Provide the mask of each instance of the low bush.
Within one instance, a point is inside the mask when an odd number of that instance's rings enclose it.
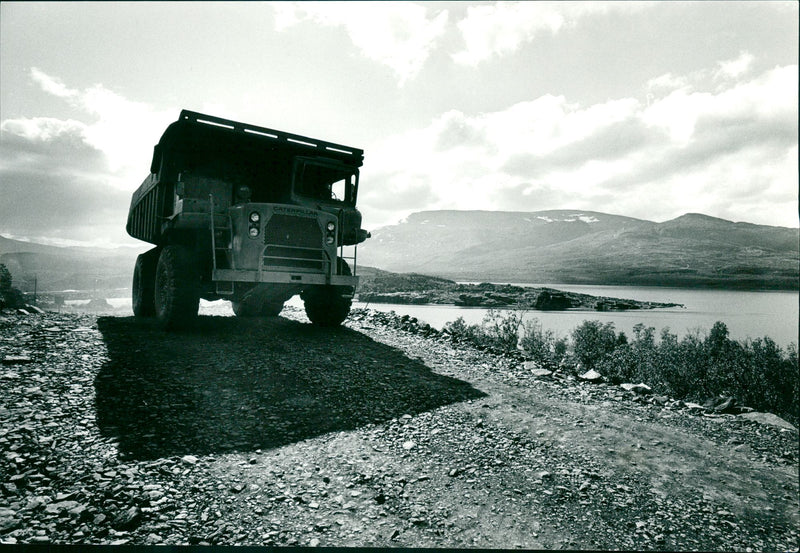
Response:
[[[552,330],[544,329],[538,319],[534,318],[527,321],[523,324],[523,333],[520,339],[519,345],[523,351],[539,364],[546,368],[551,369],[558,367],[567,355],[568,343],[566,338],[556,338],[555,334]]]
[[[725,323],[716,322],[707,333],[699,330],[686,334],[681,340],[667,328],[662,329],[657,340],[655,328],[640,324],[635,326],[631,340],[622,332],[616,333],[613,323],[602,323],[596,320],[583,322],[571,332],[571,342],[566,338],[558,338],[535,318],[524,323],[521,312],[489,310],[481,325],[467,325],[462,317],[444,326],[452,337],[480,346],[509,351],[521,349],[528,356],[543,366],[554,370],[570,357],[582,366],[581,370],[595,369],[614,385],[624,382],[645,383],[657,393],[677,399],[700,401],[712,396],[733,396],[742,404],[760,410],[772,412],[797,425],[800,413],[800,374],[796,344],[791,344],[785,351],[768,337],[743,341],[731,340]]]
[[[573,353],[584,369],[595,369],[598,364],[602,364],[607,356],[611,355],[618,346],[626,343],[625,333],[615,334],[613,323],[602,323],[596,320],[584,322],[572,331],[573,344],[572,345]]]
[[[758,410],[770,411],[785,418],[796,425],[800,414],[800,376],[796,345],[791,343],[786,352],[768,337],[743,341],[731,340],[725,323],[716,322],[706,335],[701,332],[689,333],[680,340],[666,328],[661,331],[660,340],[655,341],[655,328],[636,325],[633,338],[629,343],[616,335],[616,347],[611,349],[613,329],[585,323],[578,328],[583,331],[573,333],[573,347],[582,361],[593,353],[598,356],[595,367],[610,383],[643,382],[652,387],[655,392],[678,399],[700,401],[713,396],[733,396],[742,404]]]
[[[518,345],[520,329],[522,322],[522,314],[512,311],[503,312],[498,310],[490,309],[480,325],[467,325],[462,316],[454,321],[445,324],[443,330],[448,333],[454,338],[461,341],[466,341],[481,347],[488,347],[504,351],[516,351]]]
[[[505,311],[489,309],[480,327],[484,335],[487,344],[498,349],[508,351],[513,351],[517,350],[523,318],[523,313],[516,311]]]
[[[479,329],[478,325],[467,325],[463,317],[459,317],[455,320],[447,323],[443,327],[443,331],[449,334],[454,339],[457,341],[464,341],[476,344],[480,343],[478,339]]]

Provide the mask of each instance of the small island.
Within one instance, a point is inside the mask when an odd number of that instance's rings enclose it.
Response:
[[[483,283],[479,284],[464,284],[442,278],[410,273],[399,274],[363,266],[359,272],[361,280],[357,295],[358,300],[365,303],[374,303],[452,305],[463,307],[526,309],[558,311],[573,309],[603,311],[620,311],[662,308],[685,307],[681,304],[652,302],[584,294],[543,287],[527,287],[504,284]]]

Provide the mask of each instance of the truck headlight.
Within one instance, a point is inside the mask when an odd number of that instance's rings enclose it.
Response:
[[[257,212],[251,212],[249,216],[249,220],[253,223],[258,223],[260,220],[260,214]]]
[[[250,237],[254,237],[253,238],[257,237],[259,233],[259,229],[256,227],[250,227],[249,232]]]
[[[329,245],[333,244],[335,240],[333,236],[327,236],[326,241],[327,244]]]
[[[333,232],[335,230],[335,226],[334,222],[328,222],[327,225],[327,229],[329,232]]]

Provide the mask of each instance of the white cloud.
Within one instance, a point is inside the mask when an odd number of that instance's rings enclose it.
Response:
[[[755,58],[753,55],[745,51],[743,51],[737,59],[723,61],[718,63],[718,68],[715,75],[718,77],[738,78],[747,72],[750,68]]]
[[[35,82],[41,86],[42,90],[58,97],[69,98],[79,95],[77,90],[67,88],[65,84],[58,79],[48,75],[34,67],[31,70],[31,77]]]
[[[533,2],[499,2],[495,4],[476,6],[468,8],[467,16],[457,24],[465,43],[465,48],[452,56],[457,63],[473,66],[492,57],[510,54],[542,32],[555,34],[565,27],[574,26],[581,18],[593,14],[624,10],[629,11],[640,10],[653,4],[648,2],[556,2],[537,1]]]
[[[474,65],[495,55],[507,54],[514,51],[524,42],[531,40],[536,33],[543,31],[557,32],[564,24],[564,17],[557,8],[548,3],[532,2],[528,3],[502,3],[469,8],[467,17],[459,22],[458,26],[466,44],[465,49],[453,55],[454,61],[467,65]]]
[[[26,119],[11,119],[0,122],[0,129],[33,142],[48,142],[63,136],[71,136],[83,138],[85,136],[87,125],[81,122],[72,119],[64,120],[47,117],[37,117]]]
[[[58,79],[36,68],[31,68],[30,77],[44,92],[61,99],[84,116],[79,120],[48,117],[13,118],[0,122],[3,154],[0,158],[0,194],[4,199],[0,232],[24,232],[30,236],[41,230],[38,215],[43,211],[51,214],[47,231],[57,233],[61,239],[82,241],[87,243],[110,242],[131,242],[125,236],[124,225],[131,193],[149,172],[152,149],[166,126],[177,118],[178,109],[160,112],[145,104],[131,101],[99,84],[83,89],[71,89]]]
[[[796,120],[797,108],[798,86],[797,81],[798,69],[796,65],[772,69],[752,80],[732,85],[717,92],[698,91],[692,93],[692,87],[688,86],[674,91],[654,103],[642,112],[641,118],[647,124],[668,130],[674,141],[686,144],[692,139],[697,122],[702,118],[733,119],[751,117],[765,119],[777,117],[792,117]]]
[[[700,74],[662,78],[662,83],[682,83],[681,87],[644,105],[636,99],[624,98],[587,106],[571,103],[562,96],[547,95],[494,112],[469,114],[454,110],[441,114],[427,126],[395,136],[370,149],[370,163],[365,167],[363,183],[379,183],[380,193],[362,195],[364,212],[381,211],[380,225],[390,222],[384,205],[378,206],[379,195],[405,198],[401,205],[396,205],[395,218],[423,209],[505,209],[528,210],[568,208],[591,209],[661,221],[684,213],[699,211],[729,219],[797,227],[797,65],[772,69],[745,81],[714,85]]]
[[[679,89],[685,88],[689,86],[689,79],[684,76],[676,76],[669,72],[658,77],[648,80],[646,84],[646,89],[651,92],[656,93],[664,91],[669,92]]]
[[[390,67],[396,75],[401,85],[418,74],[439,39],[445,31],[448,18],[448,10],[439,10],[430,15],[427,8],[413,3],[403,2],[312,2],[283,3],[274,3],[276,30],[283,31],[306,20],[310,20],[320,25],[344,28],[353,43],[367,58]]]
[[[3,130],[33,140],[50,140],[66,132],[73,134],[78,131],[85,143],[105,154],[111,173],[134,174],[138,177],[149,168],[149,158],[152,154],[152,148],[166,125],[176,119],[178,110],[158,111],[144,103],[132,101],[98,84],[82,90],[69,88],[58,79],[36,68],[30,70],[31,79],[38,84],[44,92],[63,99],[70,105],[84,112],[88,122],[72,120],[60,120],[47,117],[19,118],[2,122]]]
[[[80,101],[86,111],[98,118],[86,128],[87,142],[105,153],[108,158],[112,171],[129,170],[138,174],[147,173],[153,146],[166,126],[177,118],[178,110],[158,111],[146,104],[129,100],[118,94],[107,89],[101,85],[96,85],[80,93]]]

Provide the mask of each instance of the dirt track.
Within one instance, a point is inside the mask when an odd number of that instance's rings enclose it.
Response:
[[[537,380],[515,360],[402,330],[384,314],[357,314],[340,330],[312,328],[300,313],[288,309],[278,318],[265,321],[203,316],[195,331],[165,335],[148,322],[128,317],[102,317],[50,314],[0,317],[0,359],[14,358],[0,368],[2,427],[0,431],[0,540],[4,543],[85,543],[465,547],[673,550],[798,550],[798,432],[727,415],[709,417],[645,402],[618,388],[560,380]]]

